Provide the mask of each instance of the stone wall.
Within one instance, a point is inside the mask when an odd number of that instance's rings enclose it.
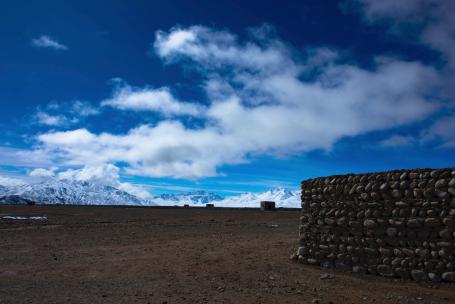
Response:
[[[300,246],[297,253],[298,259],[304,263],[378,275],[418,280],[445,281],[455,282],[455,167],[446,169],[430,169],[400,170],[378,173],[339,175],[306,180],[302,182],[302,212],[300,220]]]

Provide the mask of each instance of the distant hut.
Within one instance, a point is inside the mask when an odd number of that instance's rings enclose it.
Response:
[[[184,207],[185,208],[189,208],[189,204],[184,204],[183,208]]]
[[[206,208],[214,208],[214,204],[206,204]]]
[[[261,201],[261,210],[264,211],[274,211],[275,209],[275,202],[273,201]]]

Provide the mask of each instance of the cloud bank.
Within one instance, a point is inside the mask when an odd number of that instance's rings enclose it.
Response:
[[[455,17],[455,2],[450,0],[404,0],[400,1],[388,0],[377,1],[373,0],[353,0],[354,3],[359,4],[361,12],[368,23],[382,23],[388,25],[390,29],[390,34],[409,41],[410,37],[416,37],[418,43],[427,48],[438,52],[441,56],[443,64],[439,72],[440,88],[440,96],[445,100],[444,109],[446,115],[442,115],[432,126],[422,132],[419,139],[413,139],[424,143],[432,140],[442,142],[441,147],[455,147],[455,138],[452,131],[455,125],[455,90],[453,86],[455,79]]]
[[[10,177],[0,176],[0,186],[18,186],[24,184],[24,183],[25,182],[20,179]]]
[[[199,73],[202,80],[200,86],[205,94],[204,107],[199,103],[182,102],[166,87],[155,89],[151,87],[136,88],[126,85],[113,91],[112,97],[101,103],[121,110],[152,111],[163,114],[163,119],[153,124],[141,124],[123,134],[102,133],[96,134],[85,128],[44,133],[37,136],[38,144],[34,153],[51,155],[65,165],[94,167],[120,163],[125,164],[124,171],[130,174],[154,177],[198,178],[218,175],[222,166],[246,162],[258,155],[294,155],[318,149],[330,150],[335,143],[341,139],[376,131],[390,129],[420,121],[429,117],[443,106],[437,93],[441,83],[435,68],[415,61],[406,61],[393,58],[377,57],[373,68],[367,69],[341,61],[336,50],[321,48],[302,54],[275,36],[269,25],[251,30],[249,38],[243,40],[231,32],[202,26],[193,26],[186,28],[173,28],[168,31],[157,31],[153,46],[156,53],[166,64],[180,64]],[[193,116],[203,120],[203,124],[196,127],[178,120],[179,115]]]

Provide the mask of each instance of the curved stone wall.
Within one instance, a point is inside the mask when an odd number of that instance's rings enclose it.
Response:
[[[450,281],[455,283],[455,167],[445,169],[430,169],[400,170],[378,173],[339,175],[306,180],[302,182],[302,212],[300,220],[300,246],[297,253],[299,260],[305,263],[391,277],[411,278],[415,280]]]

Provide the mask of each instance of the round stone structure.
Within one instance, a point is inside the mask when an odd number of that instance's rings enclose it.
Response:
[[[436,282],[443,281],[455,282],[455,167],[442,169],[428,169],[398,170],[376,173],[338,175],[305,180],[301,183],[302,193],[302,210],[300,220],[300,243],[297,254],[300,261],[304,263],[390,277],[396,277],[420,281],[429,280]]]

